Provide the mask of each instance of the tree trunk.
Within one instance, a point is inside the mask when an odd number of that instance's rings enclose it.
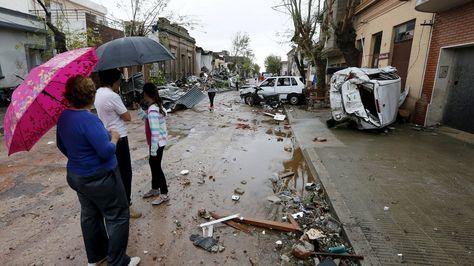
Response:
[[[343,29],[341,25],[335,32],[336,42],[339,49],[343,55],[347,65],[350,67],[356,67],[358,64],[358,59],[360,51],[355,47],[356,39],[356,32],[353,27],[352,23],[348,23]]]
[[[306,83],[306,74],[304,70],[304,63],[302,59],[300,60],[298,56],[298,54],[294,54],[293,56],[299,72],[303,79],[304,83]]]
[[[66,37],[64,33],[57,28],[52,22],[52,17],[50,9],[50,1],[48,0],[44,1],[38,0],[37,1],[41,7],[42,7],[45,12],[45,21],[48,27],[53,33],[54,34],[55,48],[58,53],[62,53],[67,51],[66,41]],[[47,46],[48,44],[48,39],[47,41]],[[50,41],[49,39],[49,43],[50,45]]]

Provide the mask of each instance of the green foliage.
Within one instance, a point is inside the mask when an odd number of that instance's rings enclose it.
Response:
[[[260,66],[259,65],[255,63],[253,66],[253,74],[259,74],[260,72]]]
[[[229,84],[229,82],[227,81],[217,81],[215,82],[213,87],[220,88],[226,88],[230,87]]]
[[[66,39],[67,49],[70,50],[92,46],[95,46],[101,44],[102,42],[100,35],[94,33],[93,29],[88,27],[86,32],[67,32],[66,35]]]
[[[161,86],[166,85],[166,79],[165,75],[163,71],[159,70],[155,75],[149,77],[149,82],[153,83],[157,86]]]
[[[281,70],[282,66],[281,58],[278,56],[274,55],[270,55],[266,57],[264,62],[265,66],[267,72],[269,72],[273,74],[279,74]]]

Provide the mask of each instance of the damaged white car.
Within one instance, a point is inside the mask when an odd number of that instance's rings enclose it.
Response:
[[[330,83],[330,102],[333,121],[328,121],[328,126],[334,126],[337,122],[354,121],[360,129],[378,129],[383,128],[395,122],[398,112],[399,107],[404,101],[408,93],[408,90],[401,92],[401,80],[397,73],[396,67],[387,67],[378,69],[358,68],[351,67],[341,70],[333,74]]]

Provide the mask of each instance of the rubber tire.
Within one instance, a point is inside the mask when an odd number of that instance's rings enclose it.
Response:
[[[247,105],[252,106],[253,106],[254,103],[252,95],[248,95],[244,97],[244,101]]]
[[[299,96],[296,94],[290,94],[287,99],[288,99],[288,102],[292,105],[298,105],[300,101]]]

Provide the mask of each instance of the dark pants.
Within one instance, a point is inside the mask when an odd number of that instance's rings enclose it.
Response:
[[[160,189],[160,193],[162,194],[166,194],[168,193],[168,189],[165,176],[161,166],[162,157],[163,157],[164,146],[159,148],[156,156],[152,156],[150,155],[149,159],[150,169],[151,167],[152,181],[152,189]]]
[[[81,207],[81,227],[88,260],[89,263],[94,263],[99,261],[106,257],[109,265],[118,265],[116,266],[128,265],[130,258],[126,254],[129,232],[129,205],[126,198],[124,188],[117,169],[113,171],[103,171],[99,172],[93,176],[79,176],[69,172],[68,171],[67,178],[68,183],[77,193]]]
[[[124,186],[128,202],[131,204],[131,196],[132,174],[132,170],[130,152],[129,148],[128,137],[123,137],[119,139],[116,145],[116,156],[120,173],[121,178]]]
[[[214,107],[214,100],[216,93],[217,92],[208,92],[208,96],[210,101],[210,107]]]

